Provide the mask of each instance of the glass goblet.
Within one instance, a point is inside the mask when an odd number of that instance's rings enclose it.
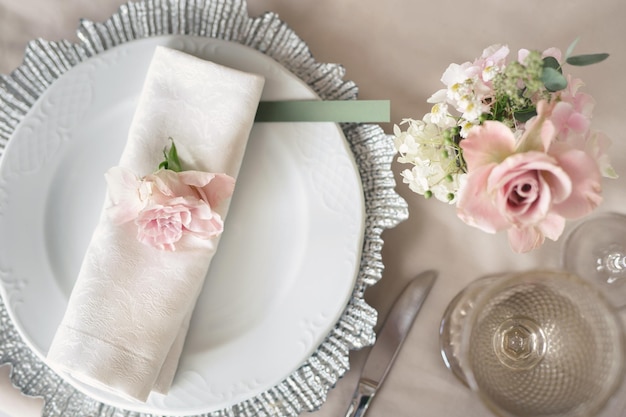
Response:
[[[626,306],[626,216],[615,213],[604,213],[583,221],[572,230],[565,239],[562,256],[563,268],[594,283],[617,308]]]
[[[441,351],[445,363],[463,382],[467,384],[496,415],[510,417],[591,417],[599,411],[618,387],[623,377],[625,343],[621,322],[614,309],[592,285],[572,274],[556,271],[527,271],[486,277],[473,282],[457,295],[446,310],[440,328]]]

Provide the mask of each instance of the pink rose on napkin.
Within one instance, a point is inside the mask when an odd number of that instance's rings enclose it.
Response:
[[[538,115],[518,141],[511,129],[500,122],[487,121],[471,130],[467,138],[460,143],[468,170],[467,184],[460,192],[458,206],[458,216],[468,224],[490,233],[507,230],[510,244],[516,252],[526,252],[538,247],[543,243],[546,237],[555,241],[562,234],[566,219],[578,218],[588,214],[601,202],[600,170],[595,160],[582,150],[556,140],[556,128],[548,118],[551,110],[545,103],[538,104]]]
[[[215,209],[223,200],[231,196],[234,190],[234,179],[228,175],[194,171],[177,172],[167,169],[161,169],[142,178],[138,177],[130,170],[120,167],[113,167],[106,174],[109,196],[112,204],[108,209],[108,214],[117,225],[133,221],[137,226],[137,239],[142,243],[161,249],[173,251],[176,244],[187,235],[202,239],[209,239],[217,236],[223,232],[223,220]]]

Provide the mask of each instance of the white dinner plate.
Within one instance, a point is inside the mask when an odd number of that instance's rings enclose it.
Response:
[[[360,176],[352,153],[340,127],[331,123],[256,123],[253,129],[222,239],[198,301],[176,378],[169,395],[152,394],[146,404],[124,399],[70,380],[72,384],[89,396],[117,407],[154,414],[188,415],[205,413],[231,406],[266,391],[297,369],[316,349],[340,317],[350,297],[359,268],[364,230],[364,199]],[[70,69],[46,90],[16,129],[0,162],[0,270],[12,275],[1,285],[11,318],[27,343],[43,360],[63,314],[85,250],[100,213],[105,192],[104,171],[116,164],[125,144],[127,132],[152,54],[157,45],[164,45],[241,70],[262,74],[267,78],[262,100],[309,99],[318,98],[306,84],[268,56],[248,47],[211,38],[166,35],[125,43],[102,53]]]

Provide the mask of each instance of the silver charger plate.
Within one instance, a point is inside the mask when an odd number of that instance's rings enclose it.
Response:
[[[17,127],[37,100],[56,79],[78,64],[117,45],[144,38],[171,34],[208,37],[241,44],[266,54],[305,82],[323,99],[356,99],[357,89],[353,82],[343,81],[344,71],[340,65],[317,63],[303,41],[275,14],[269,13],[257,18],[248,17],[245,2],[234,0],[179,1],[172,0],[128,3],[104,23],[81,22],[78,32],[80,43],[32,41],[27,48],[24,63],[11,74],[0,79],[0,153]],[[348,351],[371,345],[375,338],[376,311],[363,300],[364,291],[382,277],[381,232],[408,217],[406,203],[394,192],[395,182],[390,167],[395,151],[390,140],[378,126],[358,124],[343,124],[341,128],[350,145],[359,169],[363,187],[366,215],[361,265],[352,294],[343,314],[320,346],[298,369],[273,388],[226,409],[203,415],[212,416],[296,416],[303,411],[312,411],[322,406],[328,391],[349,368]],[[116,408],[93,399],[74,388],[48,368],[26,345],[11,321],[4,304],[0,300],[0,362],[13,364],[12,382],[26,394],[43,397],[45,401],[44,416],[116,416],[147,415]],[[20,287],[22,281],[0,266],[0,278],[5,288]]]

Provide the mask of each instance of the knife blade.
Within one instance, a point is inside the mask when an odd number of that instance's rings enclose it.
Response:
[[[385,321],[380,329],[377,339],[369,354],[363,367],[359,381],[350,405],[346,413],[345,417],[358,417],[363,416],[377,391],[385,379],[420,309],[437,277],[437,271],[428,270],[418,275],[410,281],[394,303]]]

